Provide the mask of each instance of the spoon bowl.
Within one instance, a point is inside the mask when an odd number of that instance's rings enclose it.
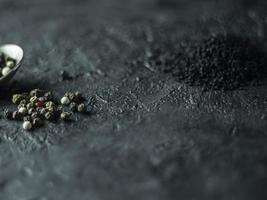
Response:
[[[16,64],[14,68],[12,68],[10,72],[5,76],[0,77],[0,86],[1,86],[11,80],[14,76],[21,65],[23,58],[24,53],[23,52],[22,48],[20,46],[13,44],[6,44],[1,46],[0,47],[0,53],[2,53],[14,60],[15,60]]]

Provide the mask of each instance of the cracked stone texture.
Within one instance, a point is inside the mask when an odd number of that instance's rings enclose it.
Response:
[[[149,67],[132,67],[128,63],[145,54],[151,45],[177,44],[184,39],[199,40],[211,34],[230,31],[259,40],[266,46],[267,17],[266,13],[267,3],[263,0],[212,1],[164,0],[38,0],[17,1],[13,0],[0,0],[0,43],[17,43],[25,49],[25,59],[22,67],[13,81],[1,89],[0,98],[0,110],[12,106],[9,99],[12,93],[26,91],[37,87],[51,90],[59,96],[67,90],[79,90],[88,97],[93,97],[95,104],[92,116],[77,116],[74,123],[48,123],[45,127],[30,133],[22,130],[21,123],[0,119],[0,199],[38,200],[63,199],[117,200],[134,199],[142,200],[175,199],[266,199],[267,171],[267,91],[265,86],[248,88],[225,92],[214,91],[202,93],[200,89],[179,83],[169,75],[159,73]],[[60,70],[64,70],[76,76],[74,80],[63,82],[59,80]]]

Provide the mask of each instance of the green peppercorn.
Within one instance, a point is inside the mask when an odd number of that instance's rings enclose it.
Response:
[[[50,121],[51,121],[55,118],[54,117],[53,113],[49,112],[48,112],[45,114],[45,118]]]
[[[12,118],[12,112],[7,109],[5,109],[4,112],[4,117],[9,120],[13,119]]]
[[[18,94],[14,94],[12,97],[12,102],[15,104],[19,104],[22,99],[22,95]]]
[[[49,101],[45,103],[45,107],[48,108],[53,108],[55,105],[55,103],[51,101]]]
[[[32,96],[30,99],[31,104],[32,103],[36,103],[38,100],[39,99],[35,96]]]
[[[60,114],[60,118],[65,121],[70,121],[71,119],[72,114],[69,112],[63,112]]]

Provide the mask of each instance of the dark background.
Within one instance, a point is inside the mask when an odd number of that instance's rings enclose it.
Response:
[[[22,130],[21,124],[0,119],[0,199],[40,200],[55,199],[129,200],[186,199],[267,199],[267,193],[267,122],[266,117],[267,95],[265,86],[251,87],[226,92],[214,91],[202,93],[199,88],[179,83],[172,77],[141,66],[133,67],[127,63],[133,61],[147,52],[151,45],[176,44],[185,38],[193,40],[201,40],[217,33],[231,32],[257,40],[266,46],[267,17],[267,6],[264,0],[209,1],[169,0],[40,0],[1,0],[0,7],[0,43],[15,43],[21,45],[25,51],[25,60],[13,82],[1,89],[0,108],[12,107],[9,99],[12,93],[26,91],[38,87],[52,91],[58,95],[62,95],[68,90],[78,90],[95,101],[94,112],[91,116],[77,116],[74,123],[48,123],[45,127],[29,133]],[[60,81],[60,72],[63,68],[75,77],[70,81]]]

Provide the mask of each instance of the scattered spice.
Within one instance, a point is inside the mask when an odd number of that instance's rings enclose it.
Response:
[[[24,121],[23,124],[23,129],[27,130],[31,130],[32,129],[32,125],[30,121]]]
[[[83,104],[79,104],[77,109],[79,113],[80,112],[84,112],[85,110],[85,104],[81,103]]]
[[[36,89],[29,92],[30,93],[14,94],[12,97],[12,102],[17,105],[17,110],[13,111],[13,112],[6,109],[4,111],[4,117],[9,120],[23,121],[23,128],[26,130],[31,130],[35,128],[43,126],[45,121],[56,121],[57,119],[61,119],[64,121],[70,121],[74,111],[75,112],[86,112],[86,105],[80,102],[84,99],[81,94],[82,93],[76,92],[68,92],[61,98],[59,102],[53,98],[52,92],[48,92],[38,89]],[[64,111],[66,109],[70,110],[71,112]]]
[[[70,99],[68,97],[64,96],[65,97],[62,97],[60,101],[62,103],[60,104],[67,105],[70,103]]]

